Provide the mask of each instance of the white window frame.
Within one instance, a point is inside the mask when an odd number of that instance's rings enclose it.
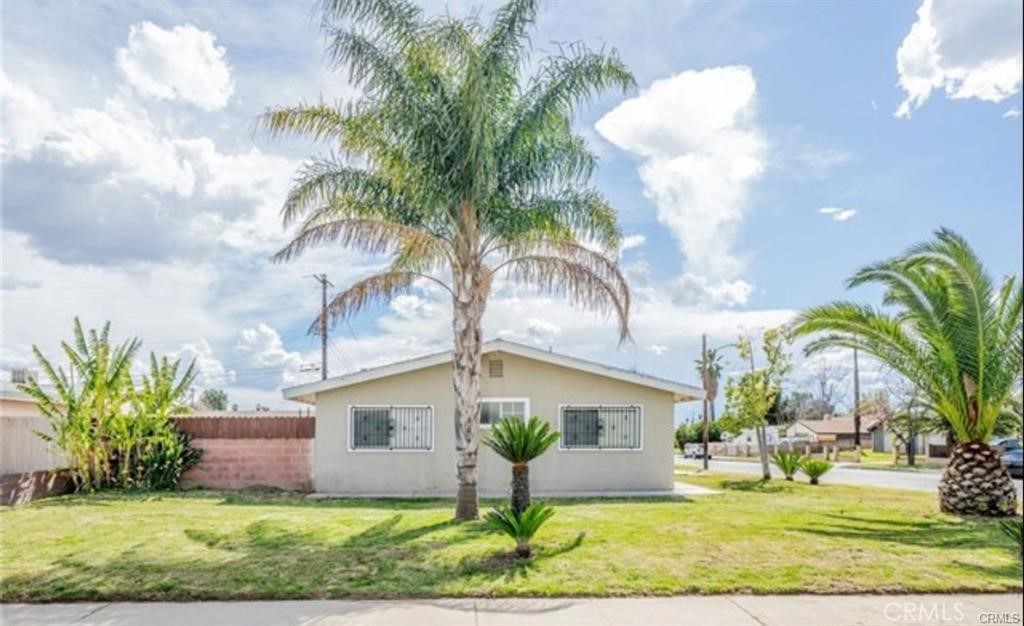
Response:
[[[527,420],[531,417],[530,408],[530,399],[527,397],[481,397],[478,402],[478,405],[485,402],[518,402],[524,404],[524,414],[523,419]],[[480,427],[490,429],[494,424],[485,424],[481,422]]]
[[[383,453],[387,454],[398,453],[433,453],[436,442],[436,432],[435,407],[431,404],[349,404],[348,409],[348,432],[347,451],[353,453]],[[430,449],[363,448],[357,448],[353,447],[354,424],[354,409],[371,408],[424,408],[429,411],[430,423]]]
[[[621,404],[567,403],[560,403],[558,407],[558,419],[559,431],[558,450],[563,452],[576,453],[629,452],[634,453],[644,451],[645,421],[645,406],[639,403]],[[639,410],[640,427],[639,438],[639,446],[635,448],[596,448],[564,447],[564,411],[567,408],[597,409],[606,408],[616,409],[635,408]]]

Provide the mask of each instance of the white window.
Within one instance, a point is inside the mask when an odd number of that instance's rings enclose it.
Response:
[[[480,411],[480,422],[482,426],[491,426],[506,418],[515,417],[525,420],[529,413],[529,400],[525,398],[482,398],[479,403]]]
[[[560,448],[568,450],[578,449],[607,450],[638,450],[642,448],[643,416],[642,406],[634,405],[561,405],[560,410],[560,429],[561,433]]]
[[[433,406],[352,406],[350,412],[350,450],[430,451],[433,446]]]

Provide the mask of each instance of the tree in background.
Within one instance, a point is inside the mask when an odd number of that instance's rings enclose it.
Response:
[[[53,391],[44,388],[34,379],[18,387],[37,401],[40,412],[49,420],[52,433],[39,435],[57,447],[68,461],[76,488],[91,491],[109,486],[128,487],[167,487],[167,462],[183,468],[199,456],[183,442],[170,418],[188,410],[183,400],[195,376],[194,362],[179,375],[180,362],[150,356],[150,370],[136,386],[130,371],[133,360],[141,347],[139,339],[130,339],[116,346],[110,342],[110,322],[99,331],[85,331],[75,317],[73,343],[62,342],[61,347],[70,364],[68,371],[56,366],[35,345],[32,349]]]
[[[781,393],[778,405],[779,423],[792,423],[802,420],[820,420],[834,413],[835,407],[815,397],[812,393],[801,391],[787,392]]]
[[[625,90],[635,85],[632,75],[614,51],[593,51],[578,42],[536,62],[528,62],[529,38],[539,0],[513,0],[498,8],[489,24],[445,14],[433,18],[409,0],[323,0],[322,7],[331,64],[346,68],[361,97],[345,105],[310,104],[267,111],[260,125],[274,136],[299,136],[325,141],[342,156],[313,159],[301,170],[281,212],[284,226],[300,225],[289,244],[274,257],[278,262],[293,259],[311,247],[330,244],[391,256],[391,264],[382,272],[359,281],[333,297],[326,313],[334,322],[428,282],[450,295],[452,304],[454,410],[457,484],[455,518],[478,518],[477,472],[482,321],[495,279],[530,285],[546,293],[567,296],[574,304],[615,315],[620,341],[628,339],[629,289],[617,263],[621,238],[616,212],[588,181],[597,163],[584,138],[572,131],[578,108],[611,88]],[[523,69],[536,68],[536,73],[524,80]],[[325,320],[317,320],[311,328],[317,333]]]
[[[220,389],[213,388],[204,390],[200,396],[200,404],[204,407],[210,410],[215,410],[222,411],[227,410],[229,400],[226,392]]]
[[[718,349],[712,348],[707,350],[703,358],[695,359],[695,369],[703,384],[706,394],[711,421],[715,421],[715,403],[718,394],[721,376],[724,368],[724,358]]]
[[[681,452],[684,451],[685,444],[692,443],[694,444],[703,442],[703,425],[701,421],[681,422],[676,429],[675,434],[675,438],[677,446]],[[719,421],[709,423],[709,442],[718,442],[722,441],[722,432]]]
[[[742,335],[736,343],[740,356],[751,364],[750,371],[737,378],[730,378],[727,382],[725,391],[726,403],[726,412],[720,420],[722,429],[728,432],[738,433],[747,428],[754,428],[757,434],[760,458],[762,466],[763,477],[766,481],[771,478],[766,433],[767,417],[779,393],[786,375],[791,367],[788,353],[786,349],[787,339],[781,329],[769,329],[763,333],[762,348],[766,364],[764,368],[756,369],[754,362],[754,350],[751,340]]]
[[[810,354],[837,347],[854,348],[871,355],[912,381],[920,392],[922,402],[946,422],[958,441],[939,484],[941,510],[962,515],[1013,515],[1017,505],[1016,489],[996,450],[989,445],[1010,397],[1020,388],[1024,358],[1024,292],[1016,275],[1008,277],[996,288],[974,251],[961,236],[944,228],[936,232],[934,239],[914,245],[901,256],[860,269],[849,281],[849,287],[876,283],[884,289],[883,304],[893,309],[892,313],[851,302],[836,302],[807,310],[799,316],[796,334],[815,337],[805,349]]]

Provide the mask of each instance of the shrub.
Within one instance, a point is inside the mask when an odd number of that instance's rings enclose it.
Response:
[[[528,558],[532,555],[530,541],[543,524],[554,515],[554,508],[540,503],[532,503],[520,514],[515,513],[510,507],[495,508],[486,515],[486,520],[489,526],[504,533],[516,542],[515,553],[520,558]]]
[[[800,469],[810,478],[810,484],[815,485],[819,484],[819,478],[831,470],[834,465],[831,461],[816,459],[805,459],[802,463]]]
[[[187,410],[183,401],[195,376],[194,363],[179,373],[179,362],[150,355],[150,371],[134,381],[130,369],[142,343],[136,338],[115,346],[111,341],[109,322],[100,330],[84,331],[76,317],[73,343],[62,343],[64,354],[70,363],[71,372],[55,366],[33,345],[33,351],[50,385],[45,388],[33,379],[19,388],[36,400],[41,413],[48,419],[53,435],[37,433],[60,450],[69,463],[76,488],[90,491],[107,487],[134,488],[174,488],[182,472],[197,461],[199,452],[189,446],[170,418]]]
[[[795,473],[800,470],[804,462],[804,458],[800,453],[791,451],[780,451],[775,452],[772,456],[772,461],[783,473],[786,480],[793,481]]]
[[[1000,528],[1004,534],[1016,543],[1019,556],[1024,560],[1024,520],[1019,518],[1003,520],[1000,523]]]

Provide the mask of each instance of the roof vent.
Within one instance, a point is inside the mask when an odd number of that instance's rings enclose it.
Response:
[[[488,362],[489,377],[494,378],[499,378],[503,377],[503,361],[499,359],[490,359]]]

